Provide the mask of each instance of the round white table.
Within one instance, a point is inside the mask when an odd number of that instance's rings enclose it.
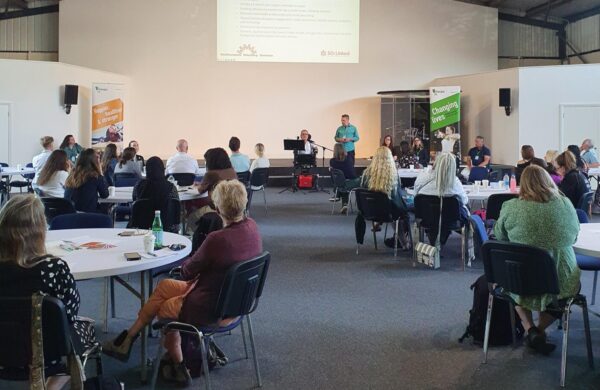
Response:
[[[422,169],[410,169],[400,168],[396,171],[398,172],[398,177],[401,178],[415,178],[424,170]]]
[[[111,204],[122,203],[128,203],[133,202],[133,187],[115,187],[115,192],[114,196],[110,196],[103,199],[99,198],[98,201],[100,203],[107,203]],[[195,188],[186,187],[186,190],[178,191],[180,202],[183,202],[208,196],[206,193],[200,195]]]
[[[28,167],[24,167],[20,169],[20,170],[15,167],[2,167],[1,169],[0,176],[9,176],[27,174],[34,174],[35,172],[34,168]]]
[[[152,269],[173,263],[186,257],[191,252],[192,244],[188,238],[173,233],[163,232],[163,245],[184,244],[185,248],[178,251],[163,249],[165,256],[145,258],[135,261],[127,261],[123,254],[127,252],[136,252],[143,254],[143,235],[122,237],[117,234],[128,229],[70,229],[47,231],[46,242],[48,252],[53,254],[66,261],[75,279],[79,280],[97,278],[105,278],[105,297],[104,301],[105,331],[107,326],[109,284],[116,280],[140,300],[140,307],[143,307],[152,287]],[[63,243],[78,245],[93,241],[98,241],[115,246],[113,248],[101,249],[81,249],[68,252],[60,248],[59,244]],[[146,382],[147,370],[146,362],[147,346],[146,328],[141,333],[141,373],[142,381]],[[139,291],[117,275],[128,274],[140,272],[140,286]],[[146,279],[148,283],[148,292],[146,286]],[[112,308],[114,314],[114,304]]]
[[[598,257],[600,262],[600,223],[588,223],[586,224],[580,224],[580,231],[576,242],[573,246],[574,251],[579,254],[596,257]]]
[[[487,201],[490,196],[494,194],[508,194],[513,193],[507,188],[500,189],[498,188],[493,188],[489,187],[484,189],[480,187],[478,192],[476,191],[473,185],[464,185],[463,187],[468,197],[469,201]],[[519,188],[517,188],[516,194],[518,194]]]

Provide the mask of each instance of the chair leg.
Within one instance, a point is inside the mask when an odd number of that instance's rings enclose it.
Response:
[[[262,387],[262,382],[260,374],[259,366],[256,351],[254,338],[252,324],[251,320],[250,315],[247,315],[247,319],[249,331],[249,335],[252,353],[254,362],[254,366],[257,379],[258,387]]]
[[[515,313],[515,309],[513,304],[509,302],[510,317],[511,325],[511,329],[512,341],[513,347],[516,347],[516,331],[515,327],[516,327]]]
[[[246,339],[245,328],[243,318],[240,322],[241,333],[243,342],[245,355],[245,359],[248,359],[248,352]]]
[[[561,359],[561,367],[560,386],[565,387],[567,363],[568,338],[569,324],[570,314],[572,301],[566,307],[563,316],[563,341]]]
[[[262,188],[264,202],[265,212],[266,213],[268,212],[267,205],[266,196],[266,192],[263,186],[263,190]]]
[[[157,353],[156,357],[153,363],[153,370],[151,380],[151,384],[150,389],[153,390],[156,388],[158,373],[160,362],[163,352],[163,346],[164,334],[161,330],[161,336],[159,342]]]
[[[334,213],[336,201],[338,193],[338,191],[337,186],[334,190],[333,200],[332,205],[332,209],[331,214],[333,215]]]
[[[111,314],[111,318],[115,318],[116,316],[115,298],[114,279],[113,277],[110,277],[110,298]]]
[[[203,335],[201,331],[197,333],[199,339],[200,349],[201,347],[202,361],[202,367],[205,380],[205,386],[206,390],[210,390],[211,388],[210,380],[210,376],[208,364],[208,357],[206,341],[208,340]]]
[[[595,303],[596,291],[597,285],[598,271],[594,271],[593,289],[592,294],[592,298],[591,305],[594,305]]]
[[[397,219],[396,222],[394,238],[394,258],[398,257],[397,256],[398,238],[399,222],[399,219]]]
[[[484,354],[484,358],[483,363],[486,364],[487,362],[487,358],[489,338],[490,328],[492,316],[493,302],[494,298],[492,294],[489,294],[488,299],[488,307],[487,311],[485,328],[484,343],[483,350]]]
[[[376,232],[374,226],[375,226],[373,221],[372,226],[373,228],[372,229],[374,242],[375,250],[378,250],[377,243]]]
[[[586,344],[588,360],[589,365],[591,369],[594,369],[593,351],[592,348],[590,328],[589,321],[589,316],[588,312],[587,301],[585,297],[583,297],[581,304],[584,323],[584,328],[586,340]]]

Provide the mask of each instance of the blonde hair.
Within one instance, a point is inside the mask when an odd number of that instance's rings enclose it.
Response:
[[[255,146],[255,152],[258,157],[263,157],[264,155],[264,145],[261,143],[257,143]]]
[[[380,146],[377,150],[369,166],[365,170],[363,176],[363,181],[368,178],[368,190],[386,193],[389,197],[395,191],[398,184],[398,176],[394,160],[390,149],[385,146]]]
[[[434,175],[436,182],[436,187],[441,197],[446,193],[450,193],[455,181],[456,173],[456,157],[450,153],[446,152],[438,155],[435,160],[434,165]]]
[[[223,219],[230,222],[235,222],[242,219],[247,205],[247,194],[245,186],[237,180],[220,181],[215,187],[211,195],[213,202]]]
[[[548,150],[545,155],[544,158],[544,159],[547,163],[551,163],[555,160],[559,153],[557,150]]]
[[[43,148],[47,148],[49,146],[54,143],[54,141],[53,137],[49,136],[45,136],[40,138],[40,143]]]
[[[12,197],[0,211],[0,262],[10,262],[26,268],[32,267],[37,263],[32,260],[46,254],[45,242],[46,230],[46,221],[43,204],[35,195],[26,195]]]
[[[530,165],[524,169],[521,175],[520,182],[520,191],[519,198],[525,200],[546,203],[560,196],[559,190],[554,182],[546,170],[536,165]]]

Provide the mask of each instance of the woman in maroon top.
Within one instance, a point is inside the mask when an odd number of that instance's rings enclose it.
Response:
[[[251,219],[244,216],[247,200],[247,194],[244,185],[237,180],[221,181],[215,188],[212,194],[213,201],[224,223],[224,229],[210,233],[197,251],[182,266],[183,280],[166,279],[159,282],[153,293],[139,313],[136,321],[130,329],[122,332],[116,339],[103,344],[103,353],[123,361],[128,360],[132,345],[142,329],[156,317],[163,318],[174,318],[197,325],[227,325],[235,319],[224,320],[218,323],[219,319],[215,317],[215,309],[223,280],[230,267],[237,263],[256,257],[262,253],[262,243],[256,223]],[[191,383],[191,379],[183,361],[179,332],[170,332],[165,338],[165,346],[172,361],[173,374],[172,379],[185,384]]]

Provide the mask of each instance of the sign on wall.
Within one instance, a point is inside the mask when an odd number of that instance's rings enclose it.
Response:
[[[431,134],[430,151],[434,154],[438,152],[449,152],[455,154],[460,160],[460,87],[456,86],[451,86],[447,87],[430,87],[430,128]]]
[[[99,83],[93,83],[92,88],[92,147],[103,147],[109,143],[115,143],[120,150],[122,146],[124,129],[123,123],[124,113],[123,96],[125,84]]]

